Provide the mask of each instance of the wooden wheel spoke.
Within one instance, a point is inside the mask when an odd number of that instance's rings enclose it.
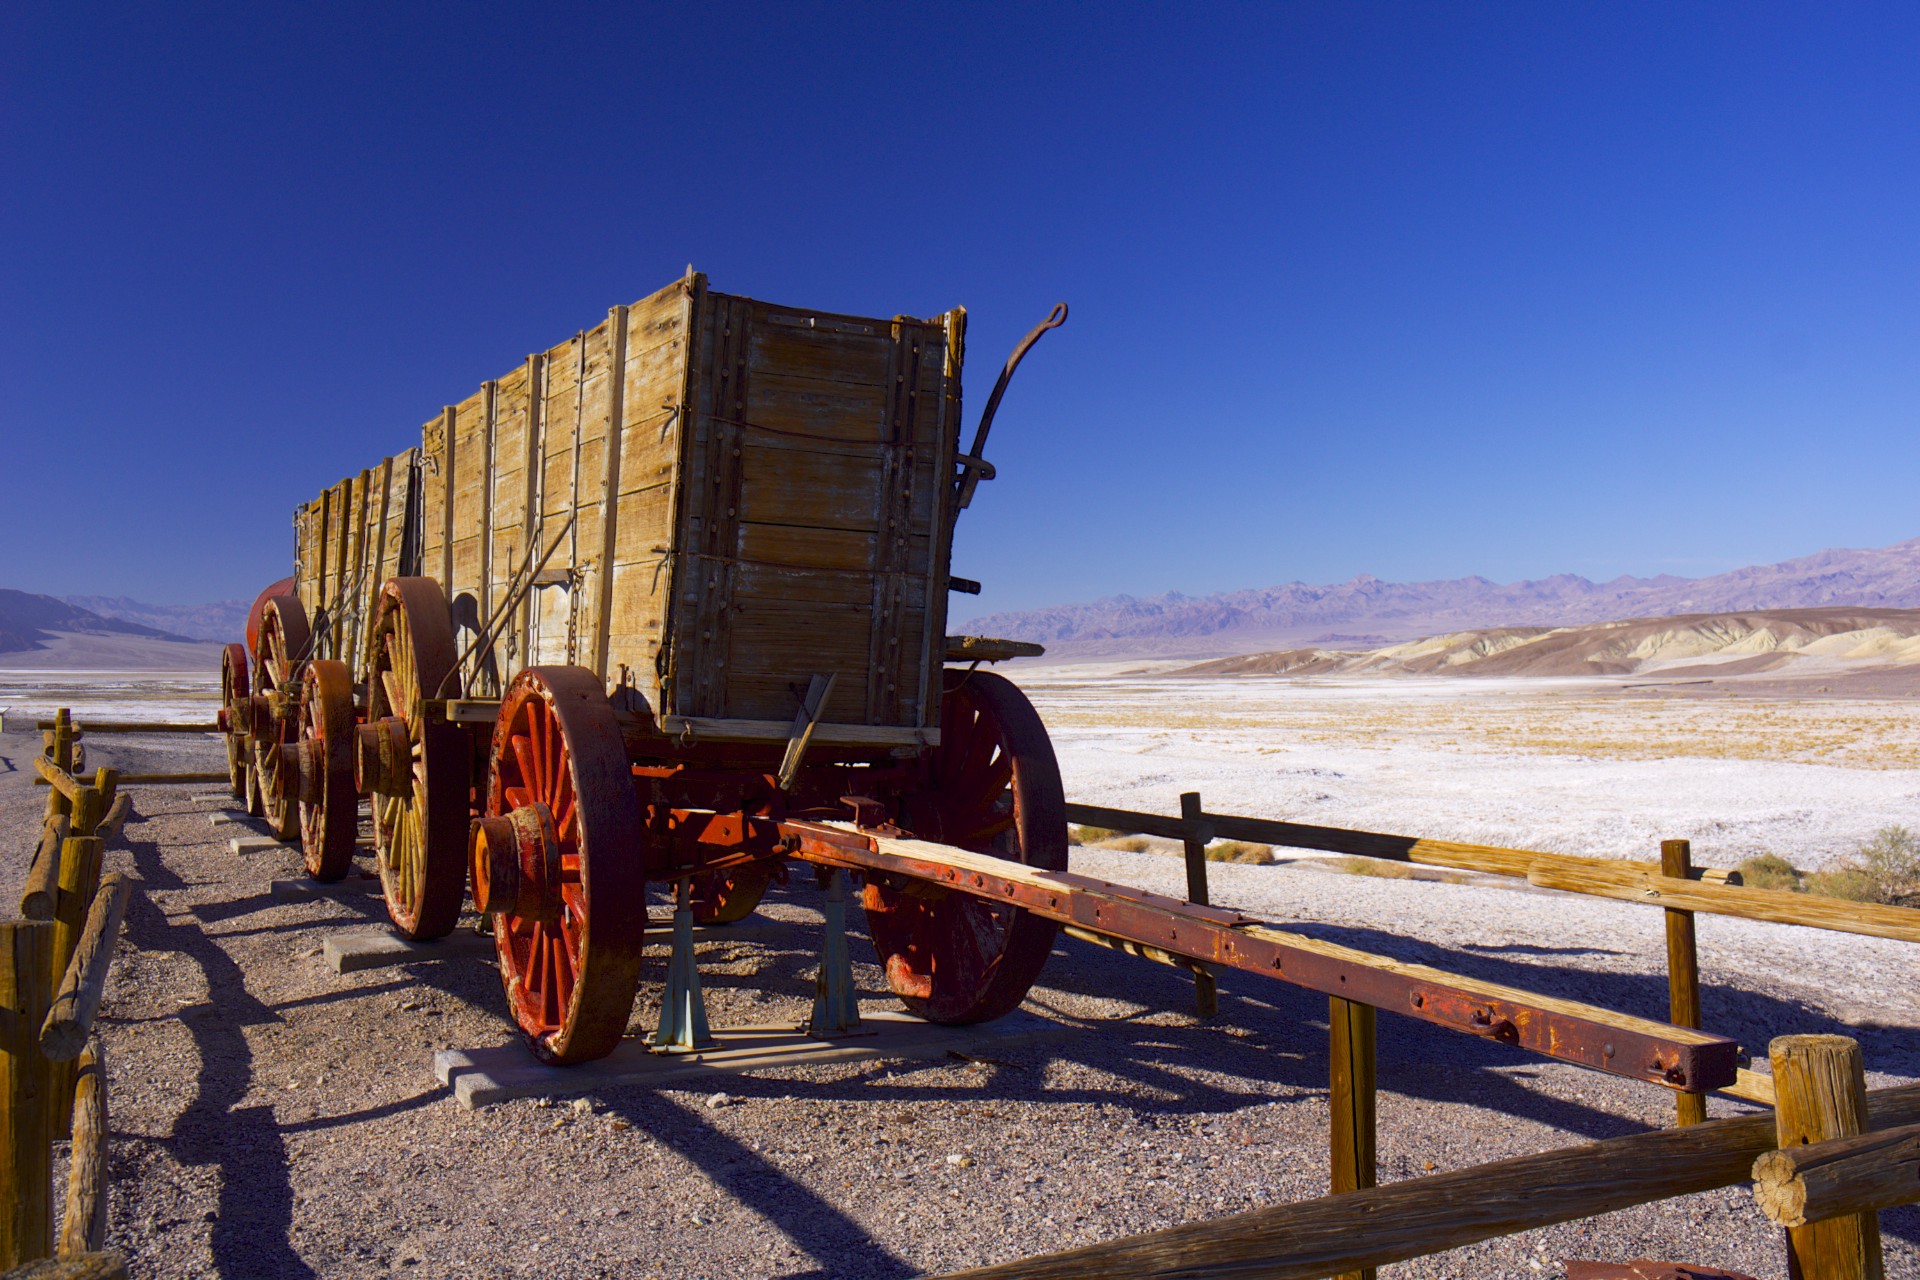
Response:
[[[528,797],[521,803],[531,803],[541,795],[534,759],[532,743],[526,734],[514,733],[510,739],[511,750],[519,770],[524,795]]]

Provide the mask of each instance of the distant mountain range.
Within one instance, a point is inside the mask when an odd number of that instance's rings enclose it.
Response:
[[[21,652],[45,648],[57,633],[130,636],[169,641],[187,642],[188,637],[136,622],[95,612],[53,597],[0,588],[0,653]]]
[[[233,600],[191,605],[155,605],[123,597],[70,596],[62,598],[66,604],[106,617],[137,623],[191,639],[226,642],[241,639],[250,602]]]
[[[1920,608],[1920,537],[1878,550],[1831,549],[1779,564],[1749,567],[1701,579],[1623,576],[1602,584],[1571,574],[1502,585],[1481,577],[1414,583],[1389,583],[1367,574],[1337,585],[1312,586],[1303,583],[1193,597],[1176,592],[1144,599],[1121,595],[1085,604],[985,615],[953,630],[1046,643],[1052,657],[1223,656],[1285,646],[1316,645],[1355,650],[1440,634],[1495,627],[1558,627],[1622,619],[1831,606]]]

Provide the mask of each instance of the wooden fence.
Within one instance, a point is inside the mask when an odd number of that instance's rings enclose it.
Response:
[[[1693,917],[1699,911],[1898,940],[1920,942],[1920,910],[1744,887],[1735,873],[1693,866],[1689,841],[1664,840],[1659,861],[1634,862],[1446,841],[1205,812],[1199,792],[1188,792],[1177,817],[1073,803],[1066,807],[1069,822],[1182,841],[1190,901],[1208,903],[1206,846],[1215,839],[1241,840],[1524,879],[1532,885],[1641,903],[1662,908],[1666,934],[1671,1024],[1698,1029],[1701,1021],[1698,956]],[[1794,1144],[1828,1138],[1854,1141],[1825,1157],[1770,1165],[1773,1193],[1761,1203],[1795,1231],[1811,1231],[1806,1204],[1835,1213],[1880,1199],[1877,1208],[1920,1198],[1920,1133],[1883,1142],[1858,1139],[1862,1127],[1837,1121],[1809,1125]],[[1329,1006],[1331,1191],[1330,1202],[1375,1187],[1375,1009],[1334,995]],[[1450,1241],[1430,1228],[1414,1233],[1436,1242],[1410,1253],[1334,1267],[1233,1270],[1235,1276],[1371,1277],[1375,1265],[1607,1209],[1588,1210]],[[1776,1096],[1782,1076],[1780,1054],[1775,1051],[1771,1076],[1741,1068],[1736,1083],[1720,1092],[1789,1112]],[[1195,971],[1197,1011],[1210,1017],[1218,1006],[1211,973],[1196,962],[1128,947],[1137,953]],[[1706,1122],[1705,1095],[1681,1090],[1676,1093],[1679,1126],[1696,1127]],[[978,1272],[1005,1279],[1093,1274],[1082,1270],[1020,1269]],[[1877,1233],[1873,1267],[1809,1270],[1803,1274],[1848,1280],[1877,1275]],[[1152,1275],[1150,1249],[1129,1261],[1127,1274]],[[1517,1195],[1540,1170],[1527,1166],[1512,1185]],[[1656,1190],[1617,1207],[1686,1193]],[[1349,1231],[1361,1230],[1361,1220],[1328,1210]],[[1067,932],[1111,945],[1111,941],[1072,927]],[[1204,1268],[1179,1272],[1196,1279],[1209,1273]],[[1305,1206],[1261,1212],[1289,1215]],[[1378,1212],[1353,1201],[1355,1213]]]
[[[36,721],[43,738],[45,760],[51,763],[56,749],[56,738],[63,738],[70,756],[65,770],[76,777],[84,772],[85,740],[89,734],[184,734],[211,735],[221,733],[218,723],[188,722],[91,721],[84,724],[73,720],[69,709],[61,708],[53,720]],[[119,785],[229,782],[228,772],[189,771],[185,772],[123,773],[118,775]],[[49,775],[43,768],[34,785],[50,785]]]
[[[104,847],[119,835],[131,811],[130,797],[119,789],[123,780],[112,768],[99,768],[87,782],[76,776],[78,747],[70,716],[63,709],[53,723],[35,770],[51,786],[42,833],[28,871],[19,919],[0,921],[0,1267],[40,1263],[25,1274],[107,1276],[120,1273],[118,1258],[100,1256],[106,1213],[107,1106],[104,1056],[92,1030],[134,881],[120,872],[102,876]],[[70,1171],[64,1212],[56,1239],[52,1211],[52,1144],[62,1133],[71,1135]]]
[[[1843,1036],[1788,1036],[1769,1047],[1782,1103],[1773,1114],[1726,1119],[1597,1142],[1206,1221],[1086,1247],[958,1273],[945,1280],[1082,1280],[1118,1276],[1139,1280],[1314,1280],[1331,1275],[1370,1274],[1370,1269],[1502,1236],[1757,1179],[1756,1197],[1775,1222],[1783,1226],[1792,1275],[1810,1280],[1883,1280],[1876,1210],[1920,1198],[1913,1147],[1920,1130],[1920,1085],[1866,1093],[1858,1045]],[[1796,1178],[1808,1191],[1797,1216],[1782,1216],[1769,1198]],[[1848,1170],[1828,1181],[1821,1171]]]

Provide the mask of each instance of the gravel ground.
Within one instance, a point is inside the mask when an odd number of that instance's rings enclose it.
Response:
[[[318,956],[324,937],[380,919],[374,894],[277,905],[267,884],[298,874],[291,852],[235,857],[185,787],[137,789],[137,819],[108,860],[146,882],[127,928],[103,1018],[113,1112],[111,1240],[140,1276],[912,1277],[997,1261],[1319,1194],[1326,1180],[1325,1000],[1276,983],[1227,975],[1217,1022],[1197,1023],[1179,971],[1064,941],[1028,1006],[1087,1032],[972,1060],[819,1066],[597,1096],[583,1106],[527,1100],[464,1113],[429,1073],[433,1050],[510,1043],[496,971],[478,958],[335,976]],[[1307,858],[1275,867],[1213,866],[1215,899],[1342,942],[1644,1015],[1663,1008],[1659,915],[1641,907],[1527,891],[1353,877]],[[1497,1045],[1390,1017],[1380,1023],[1380,1173],[1386,1181],[1630,1132],[1671,1119],[1663,1090],[1533,1058]],[[1707,1023],[1761,1051],[1771,1034],[1855,1028],[1878,1086],[1920,1078],[1910,960],[1895,944],[1702,917]],[[1782,1246],[1740,1187],[1536,1232],[1384,1269],[1384,1277],[1559,1275],[1563,1258],[1665,1257],[1782,1276]],[[800,922],[813,892],[798,875],[767,913],[796,921],[792,944],[715,943],[702,948],[710,1014],[717,1024],[799,1019],[811,1000],[812,931]],[[24,770],[37,740],[16,731],[0,737],[1,890],[16,896],[42,802]],[[90,762],[131,768],[216,767],[211,740],[97,739]],[[1078,850],[1074,869],[1178,892],[1179,862],[1152,853]],[[1889,1276],[1920,1276],[1920,1212],[1884,1214]],[[632,1029],[650,1029],[663,959],[654,957]],[[890,1007],[875,968],[856,965],[868,1007]],[[1748,1109],[1715,1099],[1716,1116]]]

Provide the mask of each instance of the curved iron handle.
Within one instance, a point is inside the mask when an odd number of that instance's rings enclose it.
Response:
[[[983,451],[993,419],[1012,376],[1028,352],[1044,333],[1063,324],[1067,318],[1069,306],[1063,301],[1055,305],[1048,317],[1028,333],[1013,351],[1000,374],[985,406],[970,450],[961,463],[963,470],[956,482],[957,492],[956,512],[967,507],[983,472],[990,478],[992,469],[985,464]]]

